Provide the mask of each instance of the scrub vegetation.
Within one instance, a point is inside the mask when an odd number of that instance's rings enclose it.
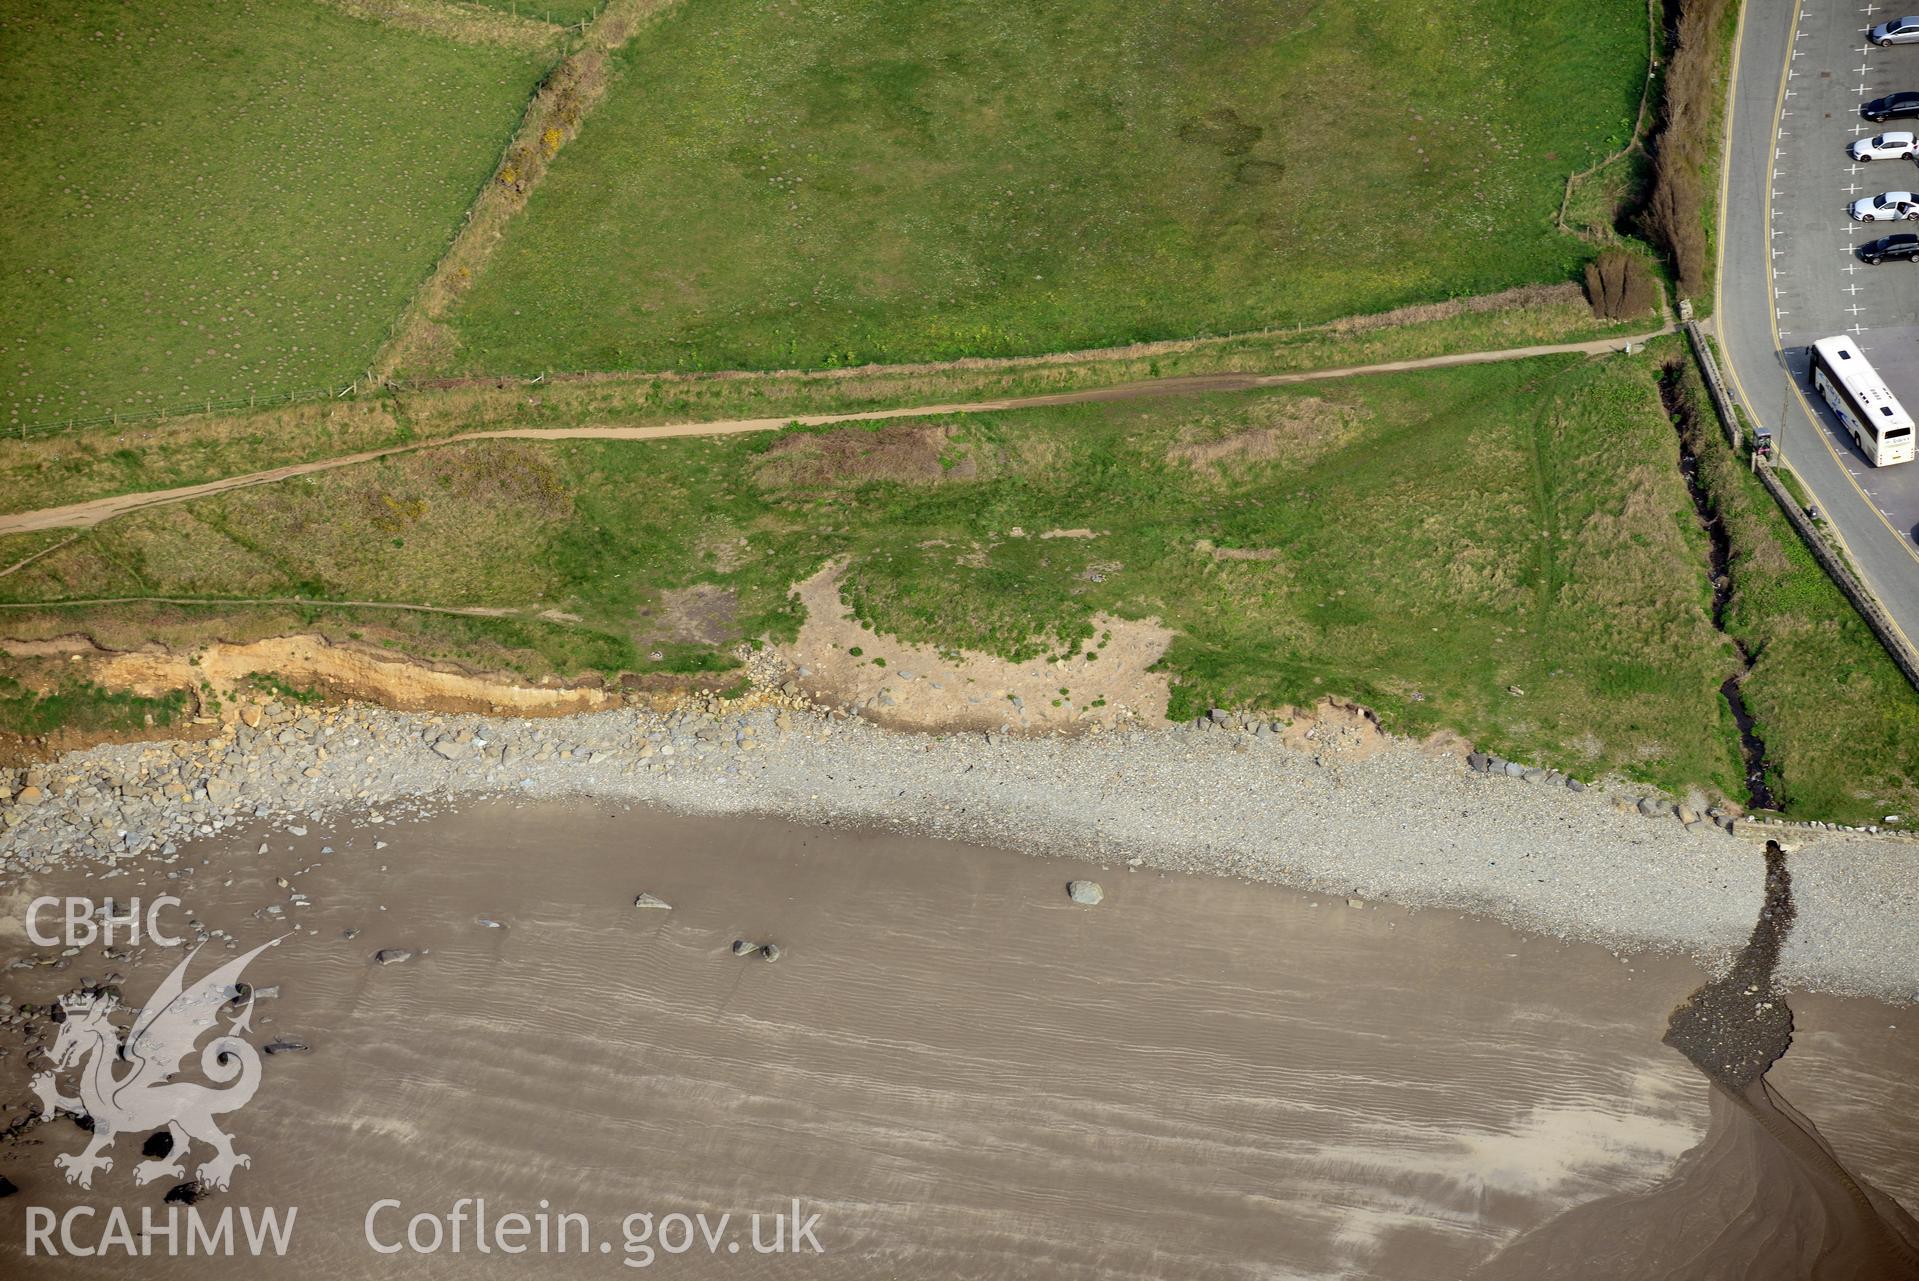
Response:
[[[1727,61],[1737,18],[1738,0],[1673,0],[1668,9],[1673,15],[1659,132],[1654,149],[1654,180],[1643,222],[1647,231],[1666,253],[1682,295],[1695,299],[1702,309],[1712,293],[1714,227]]]

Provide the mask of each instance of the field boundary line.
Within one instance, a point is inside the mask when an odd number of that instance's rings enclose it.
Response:
[[[1630,138],[1625,145],[1584,170],[1567,176],[1555,221],[1559,232],[1588,238],[1567,226],[1566,215],[1577,185],[1638,150],[1643,152],[1648,131],[1648,114],[1659,65],[1658,34],[1660,29],[1657,6],[1660,0],[1647,0],[1648,65],[1641,98]]]
[[[0,602],[0,609],[16,610],[55,609],[127,604],[163,604],[187,606],[297,606],[328,608],[379,609],[487,618],[507,618],[565,624],[574,620],[568,618],[550,617],[515,607],[465,606],[439,606],[402,602],[327,599],[297,596],[269,598],[148,596],[129,596]]]
[[[651,425],[486,429],[391,445],[172,489],[129,493],[37,510],[0,515],[0,536],[56,528],[87,528],[122,514],[425,450],[484,440],[649,440],[766,432],[797,426],[816,426],[994,412],[1170,395],[1240,391],[1345,378],[1577,354],[1594,356],[1627,349],[1675,331],[1670,323],[1655,331],[1605,339],[1433,356],[1366,365],[1266,374],[1202,374],[1151,379],[1068,392],[868,410]]]
[[[1585,292],[1578,283],[1517,285],[1491,294],[1467,295],[1313,322],[1222,332],[1203,331],[1186,336],[1050,352],[807,368],[696,370],[663,369],[502,371],[414,379],[376,378],[368,369],[346,385],[187,402],[174,408],[107,413],[17,425],[5,430],[23,440],[44,439],[99,427],[122,428],[236,412],[263,413],[386,392],[424,394],[471,389],[560,384],[723,383],[750,380],[805,380],[814,382],[964,372],[999,372],[1204,353],[1240,342],[1318,337],[1331,340],[1359,338],[1376,332],[1557,304],[1586,306]],[[1593,321],[1594,331],[1621,323]],[[1594,339],[1614,336],[1592,331]]]
[[[548,172],[550,163],[573,138],[607,91],[608,56],[622,47],[644,24],[674,6],[679,0],[610,0],[581,31],[579,45],[548,71],[527,103],[520,126],[464,217],[447,249],[404,310],[371,365],[375,378],[390,377],[411,361],[430,365],[450,348],[452,339],[440,323],[448,308],[473,281],[503,238],[507,227]]]

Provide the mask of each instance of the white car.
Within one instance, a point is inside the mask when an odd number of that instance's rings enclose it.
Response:
[[[1850,208],[1850,216],[1857,221],[1872,222],[1919,218],[1919,197],[1909,191],[1893,191],[1855,201]]]
[[[1898,131],[1884,133],[1871,138],[1860,139],[1850,144],[1849,153],[1854,161],[1869,161],[1885,159],[1912,158],[1919,149],[1919,140],[1913,132]]]

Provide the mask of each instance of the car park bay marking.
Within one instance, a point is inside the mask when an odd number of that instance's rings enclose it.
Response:
[[[1718,249],[1720,269],[1716,279],[1723,283],[1726,240],[1724,228],[1730,185],[1730,158],[1746,9],[1742,6],[1735,32],[1721,168],[1721,224]],[[1827,436],[1822,423],[1805,396],[1798,379],[1788,370],[1787,383],[1812,430],[1861,497],[1877,511]],[[1777,310],[1776,266],[1768,262],[1768,305],[1769,325],[1775,351],[1785,353],[1779,318],[1790,313]],[[1767,229],[1773,228],[1777,172],[1771,170],[1762,206]],[[1786,112],[1784,103],[1793,93],[1782,74],[1775,102],[1773,128],[1776,133]],[[1881,520],[1901,548],[1919,565],[1919,553],[1882,513]],[[1726,366],[1739,399],[1749,406],[1753,403],[1744,388],[1735,364],[1729,360]],[[1802,0],[1796,0],[1793,15],[1794,42],[1807,34],[1800,24],[1806,12]],[[1723,284],[1717,284],[1715,298],[1715,313],[1723,314]],[[1832,531],[1840,546],[1850,554],[1843,534],[1834,526]],[[1900,638],[1910,644],[1895,618],[1891,625]],[[1870,45],[1861,49],[1862,56],[1870,53]],[[1855,133],[1864,132],[1863,126],[1855,126]]]

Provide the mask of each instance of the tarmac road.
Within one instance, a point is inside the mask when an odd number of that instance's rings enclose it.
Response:
[[[1889,190],[1919,190],[1919,165],[1907,160],[1854,163],[1845,150],[1855,138],[1919,123],[1869,124],[1857,114],[1861,102],[1897,90],[1919,90],[1919,47],[1878,49],[1864,40],[1865,29],[1894,10],[1851,0],[1747,0],[1735,65],[1722,194],[1720,285],[1714,319],[1735,391],[1759,425],[1773,429],[1783,454],[1847,546],[1872,590],[1909,638],[1919,635],[1919,463],[1876,469],[1858,451],[1807,381],[1807,349],[1817,338],[1851,333],[1907,409],[1919,411],[1919,266],[1896,262],[1869,267],[1858,258],[1859,246],[1882,235],[1919,229],[1916,223],[1856,224],[1846,212],[1852,199]]]

